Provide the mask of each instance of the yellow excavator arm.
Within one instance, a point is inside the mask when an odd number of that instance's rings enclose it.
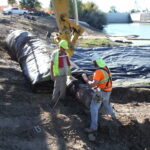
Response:
[[[69,0],[52,0],[52,2],[56,19],[57,25],[58,25],[59,33],[56,34],[56,37],[54,37],[54,41],[58,46],[58,44],[60,40],[64,40],[68,41],[69,45],[69,50],[67,51],[70,57],[72,56],[74,52],[74,48],[77,40],[79,36],[81,36],[84,31],[85,30],[74,21],[70,21],[69,14]]]

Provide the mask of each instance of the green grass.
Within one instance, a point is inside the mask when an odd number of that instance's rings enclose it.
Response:
[[[105,38],[101,38],[99,39],[79,39],[78,42],[77,46],[82,47],[91,47],[89,48],[96,47],[106,47],[104,46],[110,47],[114,45],[112,43],[109,39]]]

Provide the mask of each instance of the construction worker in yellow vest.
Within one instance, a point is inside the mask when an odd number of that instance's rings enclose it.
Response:
[[[68,42],[64,40],[61,40],[59,43],[59,49],[53,52],[51,56],[51,67],[50,65],[51,73],[51,79],[54,80],[54,86],[52,98],[51,104],[52,104],[56,103],[58,99],[63,99],[65,98],[66,86],[67,76],[70,75],[71,75],[70,66],[71,66],[69,58],[66,52],[67,49],[69,49],[68,44]]]

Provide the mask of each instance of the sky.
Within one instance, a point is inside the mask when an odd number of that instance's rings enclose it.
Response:
[[[109,11],[111,6],[115,6],[117,11],[120,12],[127,12],[133,9],[137,8],[142,10],[148,8],[150,11],[150,0],[81,0],[84,2],[91,1],[95,3],[99,8],[101,10],[105,12],[108,12]]]
[[[93,2],[99,7],[99,9],[105,12],[108,12],[109,11],[111,6],[115,6],[117,11],[120,12],[127,12],[133,9],[137,8],[142,10],[147,8],[150,12],[150,0],[82,0],[82,2],[92,1]],[[48,8],[50,0],[39,0],[44,8]],[[0,6],[3,5],[7,5],[7,0],[0,0]],[[20,0],[16,0],[18,1]]]

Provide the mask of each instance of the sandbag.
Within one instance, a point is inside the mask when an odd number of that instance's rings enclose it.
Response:
[[[10,55],[17,61],[18,61],[22,69],[23,73],[31,83],[32,84],[36,84],[41,82],[50,80],[50,57],[51,53],[57,48],[53,48],[48,45],[45,41],[43,41],[30,33],[30,32],[19,30],[15,30],[8,35],[6,39],[6,42],[9,49]]]

